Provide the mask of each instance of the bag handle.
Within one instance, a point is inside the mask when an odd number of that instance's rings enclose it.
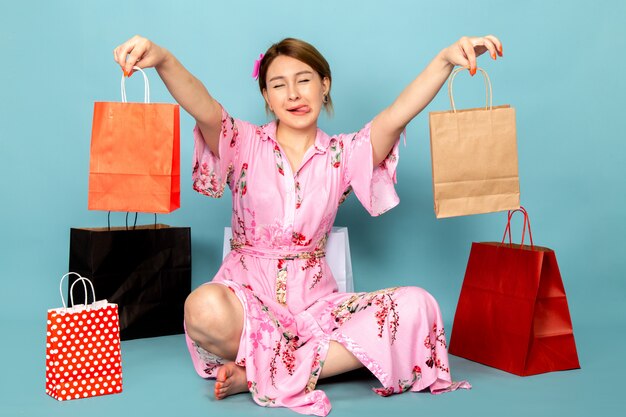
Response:
[[[492,87],[490,79],[488,75],[484,69],[477,67],[477,70],[481,72],[485,83],[486,95],[486,102],[485,109],[490,110],[492,109],[492,104],[493,100],[492,93]],[[463,67],[457,67],[451,74],[449,78],[448,85],[448,93],[452,109],[455,114],[456,112],[456,108],[453,96],[453,83],[455,78],[458,73],[467,69]]]
[[[90,285],[92,292],[93,302],[95,303],[96,302],[96,298],[95,291],[93,284],[89,279],[84,277],[81,277],[75,281],[74,282],[70,288],[70,295],[72,306],[73,307],[74,306],[73,291],[73,287],[80,281],[82,282],[84,287],[85,293],[85,304],[88,309],[87,287],[85,283],[85,281],[90,284]]]
[[[107,218],[107,228],[109,232],[111,230],[111,226],[110,217],[111,211],[108,211]],[[137,224],[138,214],[139,213],[135,212],[135,216],[133,226],[131,230],[135,230]],[[156,231],[157,227],[157,213],[154,213],[154,228]],[[126,230],[129,230],[128,222],[128,218],[129,212],[126,212]]]
[[[63,275],[61,279],[59,288],[63,306],[66,311],[68,307],[66,304],[62,289],[63,280],[67,277],[71,275],[75,275],[79,278],[73,282],[69,289],[71,306],[72,307],[74,306],[73,291],[74,285],[78,282],[82,282],[84,287],[85,300],[85,304],[87,305],[88,299],[87,286],[85,282],[86,280],[90,284],[92,292],[93,299],[94,303],[96,301],[95,290],[92,282],[88,279],[75,272],[70,272],[64,275]]]
[[[137,66],[134,66],[133,69],[139,71],[143,74],[144,82],[144,103],[150,103],[150,91],[148,79],[146,73],[142,69]],[[121,92],[122,102],[125,103],[127,102],[125,87],[125,81],[126,77],[122,74],[121,83]]]
[[[530,224],[530,220],[526,209],[522,206],[518,209],[508,211],[508,216],[507,225],[500,245],[504,244],[505,239],[508,233],[509,241],[509,245],[512,246],[511,229],[511,221],[512,217],[515,212],[521,212],[524,216],[523,228],[522,233],[521,244],[523,247],[526,229],[527,227],[530,241],[531,250],[534,250],[534,245],[533,241],[531,228]]]

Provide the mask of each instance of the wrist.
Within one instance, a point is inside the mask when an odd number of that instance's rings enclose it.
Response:
[[[157,71],[165,70],[172,65],[172,64],[175,60],[173,59],[174,57],[169,50],[165,49],[166,48],[158,47],[160,48],[160,52],[161,58],[157,64],[155,65],[155,69],[159,70]]]
[[[445,48],[438,53],[433,61],[437,66],[437,67],[442,69],[442,70],[451,72],[454,69],[455,65],[449,61],[447,54],[447,49],[449,48]]]

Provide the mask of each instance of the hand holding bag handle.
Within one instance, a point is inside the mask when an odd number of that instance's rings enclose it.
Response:
[[[144,103],[150,103],[150,91],[149,82],[146,73],[140,68],[135,65],[132,69],[140,71],[143,75],[144,81]],[[122,102],[126,104],[127,100],[125,86],[125,78],[124,74],[121,79],[121,94]]]
[[[149,83],[146,73],[140,67],[133,67],[137,72],[141,72],[144,78],[144,102],[127,102],[125,83],[127,77],[122,77],[120,83],[121,101],[111,102],[95,102],[91,138],[88,206],[90,210],[157,213],[170,213],[180,207],[180,117],[178,104],[158,103],[151,103]]]
[[[485,110],[491,110],[493,106],[493,100],[492,87],[490,79],[488,75],[484,69],[479,67],[476,69],[482,73],[485,84],[486,94],[486,99]],[[453,83],[455,78],[458,73],[467,69],[463,67],[459,67],[452,72],[449,78],[448,85],[448,93],[452,110],[455,114],[457,112],[453,96]]]
[[[519,174],[517,156],[515,110],[509,105],[494,106],[491,82],[487,73],[481,68],[477,68],[484,77],[486,105],[478,108],[457,109],[453,92],[455,76],[466,68],[456,68],[450,75],[448,82],[448,92],[451,110],[429,112],[434,207],[436,218],[441,218],[494,212],[517,209],[520,205]]]

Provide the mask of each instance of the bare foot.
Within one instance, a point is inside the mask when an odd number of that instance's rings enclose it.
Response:
[[[219,400],[223,399],[227,396],[248,391],[247,377],[246,376],[245,367],[240,367],[233,362],[229,362],[218,368],[214,393],[216,399]]]

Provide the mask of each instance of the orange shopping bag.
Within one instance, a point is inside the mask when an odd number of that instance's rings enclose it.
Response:
[[[89,210],[164,213],[169,213],[180,207],[180,143],[179,106],[174,104],[150,103],[148,78],[140,68],[134,67],[144,75],[145,92],[144,103],[126,103],[124,76],[121,83],[122,102],[96,102],[94,106],[91,145],[88,203]]]

